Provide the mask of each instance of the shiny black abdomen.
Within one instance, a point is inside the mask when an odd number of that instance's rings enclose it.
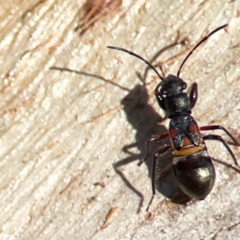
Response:
[[[175,176],[177,180],[179,186],[182,191],[192,198],[198,200],[202,200],[208,195],[212,188],[214,184],[215,178],[215,171],[211,159],[208,155],[206,150],[201,151],[201,152],[187,156],[177,160],[177,161],[173,166]]]

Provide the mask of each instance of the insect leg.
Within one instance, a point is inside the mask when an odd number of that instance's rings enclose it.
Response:
[[[194,107],[197,101],[198,95],[198,86],[196,82],[195,83],[194,82],[191,90],[189,96],[191,107],[191,109]]]
[[[159,155],[166,153],[171,149],[171,146],[169,145],[164,147],[163,147],[158,150],[154,155],[152,170],[152,178],[151,176],[152,184],[152,196],[150,200],[147,208],[146,211],[148,211],[151,204],[154,198],[155,192],[155,176],[156,164],[156,160]]]
[[[208,126],[203,126],[199,128],[201,131],[216,130],[223,130],[232,140],[235,144],[235,145],[239,146],[240,144],[239,142],[238,144],[238,141],[232,136],[228,130],[223,127],[219,125],[212,125]]]
[[[147,153],[144,159],[139,162],[138,165],[139,167],[143,162],[147,161],[146,160],[149,156],[149,144],[153,142],[157,142],[165,138],[169,137],[169,134],[167,133],[162,135],[158,135],[151,137],[152,138],[148,139],[147,144]]]
[[[222,143],[225,147],[231,156],[234,161],[235,165],[238,166],[238,163],[235,156],[230,148],[227,144],[222,138],[221,136],[212,134],[208,134],[210,135],[203,136],[203,140],[214,140],[222,142]]]

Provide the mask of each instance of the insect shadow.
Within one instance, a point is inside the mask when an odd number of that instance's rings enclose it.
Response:
[[[136,85],[133,89],[129,89],[95,74],[88,73],[83,71],[79,71],[68,68],[64,68],[53,66],[49,70],[54,70],[70,72],[100,80],[119,88],[128,93],[120,102],[126,115],[126,119],[135,131],[135,142],[129,145],[122,146],[122,151],[130,155],[129,156],[114,163],[113,167],[115,171],[121,178],[125,185],[137,195],[140,199],[137,210],[138,214],[143,206],[144,197],[142,193],[132,185],[121,169],[122,167],[138,160],[141,161],[146,155],[147,145],[147,141],[150,137],[168,132],[168,130],[165,126],[161,124],[166,118],[161,116],[149,103],[149,99],[150,97],[147,88],[146,80],[149,67],[146,68],[143,77],[137,72],[135,76],[139,78],[140,83]],[[154,171],[159,174],[155,174],[156,188],[161,194],[170,199],[172,203],[184,204],[191,199],[184,193],[179,188],[172,171],[172,154],[164,154],[158,157],[157,161],[157,165]],[[150,147],[150,153],[145,162],[148,169],[148,174],[150,179],[152,175],[153,156],[159,147],[159,143],[152,143]],[[177,37],[174,43],[171,44],[158,51],[150,62],[154,60],[165,51],[173,47],[177,44],[184,44],[179,42]],[[168,144],[170,143],[168,139],[161,141],[161,145]],[[138,153],[135,153],[137,149]],[[150,180],[149,184],[151,184]]]
[[[132,89],[127,96],[124,97],[121,102],[128,121],[136,132],[135,139],[136,141],[132,144],[123,146],[122,151],[130,155],[126,158],[120,160],[113,164],[113,168],[123,181],[140,199],[140,200],[137,212],[139,212],[143,204],[144,197],[142,193],[133,186],[121,170],[122,167],[135,161],[143,159],[146,155],[147,141],[151,136],[160,134],[167,133],[167,128],[160,123],[164,120],[148,102],[149,96],[145,86],[139,84]],[[157,159],[157,165],[154,171],[159,174],[156,177],[156,187],[158,191],[173,202],[181,204],[184,204],[191,199],[180,190],[175,180],[172,170],[172,154],[164,154]],[[153,143],[150,147],[150,154],[145,162],[149,173],[149,178],[152,175],[153,155],[159,149],[159,143]],[[169,139],[162,141],[160,145],[169,144]],[[131,149],[137,149],[139,153],[133,153]]]

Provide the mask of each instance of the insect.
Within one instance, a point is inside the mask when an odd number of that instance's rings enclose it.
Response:
[[[152,64],[140,56],[123,48],[108,46],[108,48],[125,52],[143,61],[157,74],[161,81],[155,88],[155,95],[159,105],[166,113],[170,120],[169,125],[169,132],[161,135],[157,135],[148,140],[147,147],[147,157],[148,155],[150,142],[158,142],[161,140],[169,137],[171,145],[163,146],[154,154],[151,182],[152,182],[152,196],[147,208],[148,210],[153,200],[155,193],[155,176],[156,162],[159,155],[172,151],[174,176],[181,190],[190,197],[197,200],[203,200],[210,192],[214,184],[215,178],[215,170],[211,158],[208,153],[205,141],[210,140],[220,141],[229,153],[237,166],[239,166],[235,156],[230,148],[220,135],[210,134],[202,136],[200,131],[217,130],[223,130],[231,139],[235,145],[239,145],[235,138],[231,135],[227,129],[219,125],[204,126],[199,127],[196,121],[191,115],[191,110],[196,104],[198,96],[198,87],[196,81],[193,85],[188,96],[184,91],[187,87],[187,84],[180,77],[180,73],[183,66],[187,60],[198,47],[212,35],[222,29],[228,26],[228,23],[215,29],[206,36],[190,51],[181,64],[176,76],[170,74],[165,79],[161,66],[160,69],[163,76],[160,75],[160,74]]]

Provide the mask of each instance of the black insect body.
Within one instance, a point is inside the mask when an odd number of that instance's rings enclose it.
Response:
[[[197,83],[194,83],[190,92],[189,97],[185,91],[187,85],[179,76],[182,68],[185,62],[198,46],[199,46],[213,34],[222,29],[228,26],[228,24],[226,24],[217,28],[200,41],[185,58],[180,67],[176,75],[169,75],[165,78],[161,76],[155,68],[147,61],[140,56],[126,49],[110,46],[108,48],[125,52],[138,58],[145,62],[150,68],[152,68],[161,80],[161,82],[155,87],[155,95],[159,105],[166,113],[170,120],[169,125],[169,132],[165,134],[155,136],[148,140],[147,155],[148,156],[150,142],[158,142],[162,139],[169,137],[170,139],[171,145],[163,146],[155,153],[154,157],[152,175],[152,196],[147,209],[148,211],[155,194],[155,178],[156,160],[158,156],[171,150],[173,157],[173,172],[180,189],[190,197],[194,199],[201,200],[207,196],[213,187],[215,178],[215,171],[210,157],[208,154],[205,142],[207,140],[216,140],[222,142],[225,147],[233,159],[235,164],[238,166],[237,161],[232,151],[221,136],[213,134],[202,136],[200,131],[217,130],[223,130],[232,140],[237,145],[240,145],[227,130],[221,126],[217,125],[199,127],[196,121],[191,115],[191,109],[195,106],[198,95]]]

